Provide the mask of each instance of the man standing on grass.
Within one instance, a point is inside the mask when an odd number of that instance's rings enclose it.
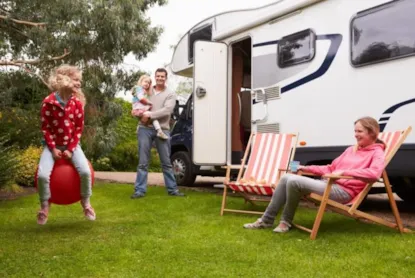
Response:
[[[158,68],[155,73],[156,84],[152,89],[150,100],[152,104],[152,110],[144,113],[140,120],[137,136],[138,138],[138,147],[139,163],[137,169],[137,174],[135,184],[135,189],[134,194],[130,197],[133,199],[144,197],[146,193],[147,187],[148,168],[150,157],[150,153],[153,141],[155,140],[156,146],[161,162],[165,185],[170,196],[186,196],[178,190],[170,159],[171,146],[170,145],[170,118],[176,103],[176,94],[166,87],[166,83],[168,72],[163,68]],[[151,120],[158,120],[163,131],[169,138],[164,140],[157,137],[157,132],[151,124]],[[133,110],[132,114],[135,115]]]

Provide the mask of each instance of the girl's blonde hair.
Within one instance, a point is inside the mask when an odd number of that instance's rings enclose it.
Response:
[[[72,87],[72,77],[75,75],[80,75],[82,78],[82,72],[78,67],[66,64],[63,64],[53,70],[49,78],[48,82],[51,89],[54,90],[59,91],[63,89]],[[86,99],[84,93],[79,89],[74,94],[81,102],[85,107]]]
[[[137,83],[138,86],[141,86],[143,81],[146,79],[150,79],[150,86],[152,82],[151,79],[152,78],[148,75],[145,74],[141,76],[140,77]]]
[[[140,77],[138,81],[135,86],[131,89],[131,93],[134,97],[135,95],[135,90],[136,86],[138,86],[142,87],[142,82],[146,79],[150,79],[150,87],[152,82],[152,81],[150,76],[145,74],[141,76]]]
[[[367,131],[369,135],[376,143],[380,143],[384,145],[386,149],[386,144],[381,140],[378,138],[380,131],[380,127],[376,119],[375,119],[371,117],[363,117],[357,120],[356,120],[354,124],[360,123]]]

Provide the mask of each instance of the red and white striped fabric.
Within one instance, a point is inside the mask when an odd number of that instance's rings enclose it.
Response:
[[[396,131],[394,132],[388,132],[380,133],[378,137],[381,140],[386,144],[386,148],[385,155],[387,158],[391,152],[391,151],[395,150],[395,148],[404,132],[400,131]],[[386,161],[387,164],[390,161]]]
[[[242,180],[238,182],[230,182],[228,185],[232,190],[260,195],[272,195],[274,186],[278,183],[279,173],[279,169],[287,169],[290,161],[293,145],[295,135],[291,134],[256,133],[253,139],[254,140],[249,161]]]

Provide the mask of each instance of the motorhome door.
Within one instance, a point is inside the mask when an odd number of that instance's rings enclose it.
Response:
[[[194,80],[193,97],[193,163],[197,165],[225,165],[227,152],[227,79],[228,49],[226,44],[217,42],[201,41],[196,41],[194,45],[194,67],[193,76]]]

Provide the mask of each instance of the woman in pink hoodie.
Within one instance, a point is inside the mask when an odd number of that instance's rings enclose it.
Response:
[[[332,187],[329,198],[341,203],[347,203],[362,191],[367,181],[374,181],[380,178],[384,169],[385,155],[384,151],[386,146],[382,141],[378,139],[379,129],[379,125],[376,120],[370,117],[365,117],[356,121],[354,129],[357,145],[348,148],[328,166],[299,166],[299,170],[319,175],[332,174],[355,177],[357,179],[339,179]],[[282,233],[287,232],[291,228],[296,209],[298,206],[301,196],[313,193],[323,194],[327,185],[327,181],[293,174],[286,174],[280,180],[273,194],[271,202],[268,206],[263,216],[253,223],[245,224],[243,228],[252,229],[268,228],[272,227],[276,216],[284,204],[285,205],[279,225],[274,230],[274,232]]]

